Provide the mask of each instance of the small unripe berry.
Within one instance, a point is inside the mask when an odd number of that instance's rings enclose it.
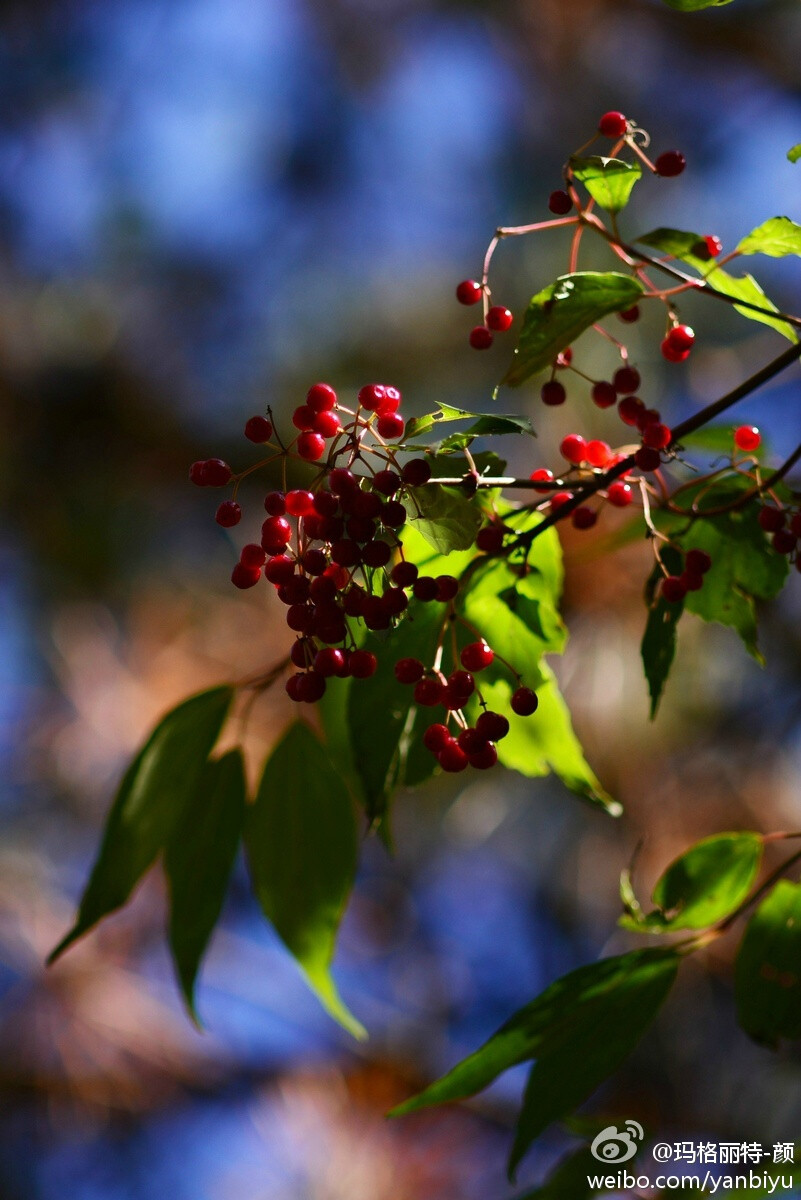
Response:
[[[616,390],[619,395],[628,395],[636,392],[640,385],[641,379],[640,375],[636,368],[629,366],[623,366],[616,371],[613,377],[613,384]]]
[[[489,349],[493,342],[493,334],[486,326],[480,325],[472,329],[469,336],[469,343],[472,348],[479,350]]]
[[[481,284],[477,281],[468,279],[459,283],[456,289],[456,296],[458,301],[462,304],[468,306],[474,305],[480,301],[482,297],[483,291]]]
[[[246,423],[244,429],[245,438],[255,443],[263,443],[269,440],[272,435],[273,429],[271,422],[264,416],[257,415],[250,418]]]
[[[513,712],[520,716],[527,716],[531,715],[536,711],[539,702],[536,693],[531,689],[521,686],[513,693],[510,703]]]
[[[549,406],[557,406],[564,403],[567,395],[566,390],[562,383],[557,380],[550,380],[545,382],[542,386],[540,394],[543,403]]]
[[[664,177],[674,177],[680,175],[684,170],[686,166],[686,160],[684,155],[678,151],[673,150],[664,152],[657,157],[654,164],[657,175]]]
[[[570,212],[573,206],[573,202],[568,192],[563,189],[556,189],[550,195],[548,205],[549,210],[556,215],[565,215]]]
[[[226,528],[235,526],[240,522],[242,515],[242,511],[240,505],[236,502],[232,500],[226,500],[219,505],[215,515],[215,519],[218,524]]]
[[[337,400],[337,396],[335,390],[329,385],[325,383],[317,383],[310,388],[306,398],[306,405],[315,413],[331,410],[336,406]]]
[[[491,330],[498,332],[505,332],[511,327],[514,318],[512,312],[508,308],[501,306],[492,306],[488,311],[486,321],[487,327]]]
[[[601,134],[612,139],[618,139],[624,136],[627,130],[627,119],[624,114],[618,111],[608,111],[600,118],[598,129]]]
[[[560,444],[560,452],[565,459],[572,464],[577,465],[586,460],[587,445],[584,438],[580,435],[576,434],[570,434],[565,437]]]
[[[614,405],[617,400],[617,391],[613,384],[606,381],[598,381],[593,385],[592,392],[592,398],[594,403],[600,408],[605,409]]]
[[[761,445],[761,435],[759,429],[755,426],[742,425],[736,429],[734,435],[734,442],[738,449],[745,451],[754,451]]]
[[[303,432],[298,436],[297,446],[299,455],[307,461],[318,461],[322,456],[325,451],[325,440],[319,433],[313,432]]]

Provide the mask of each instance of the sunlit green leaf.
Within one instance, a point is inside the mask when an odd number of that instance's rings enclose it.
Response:
[[[735,976],[735,991],[739,1024],[750,1036],[761,1042],[774,1046],[783,1038],[795,1040],[801,1037],[801,884],[780,880],[750,919],[737,958]]]
[[[621,211],[627,204],[633,187],[641,177],[642,170],[638,162],[628,162],[618,159],[599,156],[581,157],[574,156],[570,160],[570,166],[577,181],[581,182],[592,197],[602,208],[613,213]]]
[[[801,143],[799,143],[790,148],[787,153],[787,157],[790,162],[795,163],[801,159]]]
[[[616,272],[579,272],[561,277],[532,297],[526,312],[514,360],[502,382],[510,386],[518,386],[532,375],[550,365],[558,353],[569,345],[585,330],[606,315],[632,307],[642,295],[644,288],[636,278]]]
[[[350,793],[322,744],[308,726],[298,721],[291,726],[267,761],[254,804],[248,811],[245,827],[245,845],[254,890],[263,910],[303,970],[307,980],[330,1015],[355,1036],[365,1036],[363,1028],[343,1004],[330,973],[338,928],[355,876],[358,851],[356,820]]]
[[[741,254],[762,254],[772,257],[783,257],[789,255],[801,256],[801,225],[784,216],[779,216],[768,220],[757,227],[738,244],[737,249]]]
[[[797,342],[798,336],[794,328],[785,321],[770,315],[778,310],[765,294],[761,287],[751,275],[733,276],[716,266],[707,275],[707,282],[717,290],[736,300],[746,301],[768,311],[768,313],[756,311],[738,304],[734,305],[736,311],[745,317],[773,328],[791,342]]]
[[[196,792],[208,758],[225,720],[234,694],[231,687],[219,687],[191,697],[167,714],[157,726],[126,772],[107,820],[99,853],[81,901],[75,925],[50,955],[51,962],[102,918],[125,903],[136,885],[165,846]]]
[[[431,483],[419,487],[409,488],[406,504],[410,524],[440,553],[446,555],[455,550],[466,550],[474,544],[476,534],[483,521],[482,513],[477,503],[455,488]]]
[[[725,5],[732,2],[732,0],[663,0],[668,6],[678,11],[685,12],[699,11],[707,8]]]

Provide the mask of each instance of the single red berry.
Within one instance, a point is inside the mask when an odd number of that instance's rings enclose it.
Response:
[[[462,750],[456,741],[450,741],[444,745],[437,755],[438,762],[444,771],[451,773],[458,773],[467,768],[469,762],[467,754]]]
[[[314,495],[310,491],[299,489],[288,491],[285,496],[286,512],[297,517],[307,516],[314,511]]]
[[[488,740],[480,734],[476,728],[466,728],[461,731],[456,740],[461,749],[465,751],[468,755],[482,748]]]
[[[610,446],[604,441],[598,440],[592,440],[587,443],[586,450],[586,460],[591,465],[597,467],[602,467],[608,464],[612,454]]]
[[[352,652],[350,656],[349,665],[350,672],[353,677],[358,679],[369,678],[375,673],[378,664],[376,656],[371,652],[361,649]]]
[[[261,546],[254,543],[249,543],[242,547],[240,554],[240,562],[245,566],[252,569],[258,567],[262,567],[265,562],[266,556],[265,552]]]
[[[300,696],[302,701],[308,703],[314,703],[321,699],[326,689],[326,682],[324,677],[314,669],[301,676],[302,683],[299,686]]]
[[[636,421],[637,428],[642,432],[648,425],[657,424],[661,421],[661,415],[659,410],[643,408],[639,410]]]
[[[642,438],[644,446],[649,447],[656,450],[663,449],[670,444],[672,437],[672,432],[669,427],[660,422],[647,424],[642,433]]]
[[[375,540],[366,542],[362,549],[361,557],[365,565],[374,568],[384,567],[389,561],[392,556],[392,547],[386,542],[382,540]]]
[[[292,534],[292,528],[289,521],[285,517],[277,516],[267,518],[262,526],[262,537],[264,541],[279,543],[285,546],[290,541]]]
[[[633,491],[629,484],[619,480],[617,480],[610,484],[607,494],[608,501],[614,506],[623,508],[631,504],[634,498]]]
[[[286,501],[284,493],[275,491],[267,494],[264,501],[264,507],[268,514],[272,516],[281,516],[285,514],[286,510]]]
[[[295,570],[295,564],[293,560],[285,555],[279,555],[272,558],[266,565],[264,569],[265,578],[270,582],[278,586],[285,584],[294,576]]]
[[[415,598],[423,602],[428,602],[436,600],[438,591],[437,581],[432,577],[428,576],[419,576],[415,581],[413,585],[413,593]]]
[[[381,496],[373,492],[368,492],[357,489],[350,496],[343,498],[342,505],[345,510],[357,516],[373,519],[378,517],[382,511],[383,503]]]
[[[546,468],[538,468],[530,473],[530,479],[535,482],[544,484],[546,486],[537,487],[533,490],[548,493],[551,489],[549,485],[553,483],[555,478],[554,473]]]
[[[697,575],[705,575],[710,569],[712,564],[712,560],[709,554],[702,550],[698,549],[692,549],[687,552],[685,559],[685,571]]]
[[[797,539],[791,531],[786,529],[781,529],[774,533],[771,540],[774,548],[779,554],[789,554],[794,551],[797,543]]]
[[[440,703],[442,698],[444,689],[442,683],[438,679],[431,677],[425,677],[419,681],[415,686],[414,693],[414,699],[417,704],[427,707],[432,707]]]
[[[634,305],[618,312],[618,318],[625,323],[636,323],[640,318],[641,313],[638,305]]]
[[[369,384],[362,387],[358,394],[358,401],[359,405],[369,411],[375,411],[379,407],[386,396],[386,390],[383,384]]]
[[[295,702],[301,702],[302,698],[304,674],[296,673],[289,677],[285,685],[285,689],[288,696]]]
[[[446,575],[436,576],[435,581],[437,585],[437,593],[436,600],[439,602],[448,602],[455,598],[459,589],[459,584],[457,579],[452,576]]]
[[[548,207],[550,211],[556,215],[565,215],[570,212],[573,206],[573,202],[568,192],[562,189],[558,189],[551,192],[548,202]]]
[[[703,238],[709,258],[714,258],[720,255],[723,248],[723,244],[720,238],[714,235],[708,235]]]
[[[689,570],[685,569],[679,578],[687,591],[697,591],[701,589],[703,585],[703,575]]]
[[[490,666],[494,660],[494,652],[486,642],[480,641],[466,645],[461,651],[460,658],[463,667],[470,672],[479,672]]]
[[[338,416],[334,412],[325,410],[314,415],[312,427],[313,431],[317,433],[326,439],[330,439],[336,436],[341,430],[341,424]]]
[[[353,473],[346,468],[339,467],[332,469],[329,475],[328,481],[331,492],[341,497],[345,496],[354,491],[358,486],[357,481]]]
[[[389,588],[382,594],[381,601],[384,611],[390,616],[398,616],[408,608],[408,599],[405,592],[402,588]]]
[[[608,111],[600,118],[598,129],[601,134],[612,139],[618,139],[626,135],[628,122],[624,114],[618,111]]]
[[[292,423],[299,431],[307,431],[312,429],[314,420],[315,414],[309,406],[305,405],[301,405],[294,410],[292,417]]]
[[[661,589],[662,596],[669,603],[677,603],[682,601],[686,594],[687,589],[684,580],[678,576],[671,575],[662,580]]]
[[[311,632],[314,621],[314,612],[307,604],[299,603],[288,606],[286,614],[286,622],[289,628],[296,632],[306,634]]]
[[[539,702],[536,693],[531,689],[521,686],[513,693],[510,703],[513,712],[520,716],[528,716],[533,714],[537,709]]]
[[[462,304],[468,306],[474,305],[480,301],[483,294],[483,290],[481,285],[478,281],[468,279],[459,283],[456,289],[456,296],[458,301]]]
[[[322,576],[328,565],[328,559],[326,554],[320,549],[312,548],[305,551],[301,559],[302,565],[307,574],[313,577],[317,577]]]
[[[396,530],[405,524],[407,516],[406,510],[403,504],[399,501],[391,500],[385,505],[380,514],[382,523],[388,528]]]
[[[785,524],[786,516],[782,509],[765,506],[760,509],[758,520],[761,528],[767,532],[775,532],[783,528]]]
[[[595,525],[599,516],[596,511],[586,506],[580,506],[573,511],[571,519],[573,525],[576,529],[583,530],[588,529]]]
[[[372,480],[372,486],[373,490],[388,497],[392,496],[397,492],[401,485],[401,477],[395,472],[387,468],[376,473]]]
[[[309,591],[309,597],[316,604],[329,604],[335,600],[337,592],[336,584],[331,577],[323,572],[314,576],[311,581]],[[307,551],[302,561],[304,567],[308,572],[307,556],[311,554],[318,555],[321,551]]]
[[[405,427],[405,423],[402,417],[395,413],[389,413],[385,415],[379,415],[377,422],[377,431],[381,437],[391,441],[398,441],[403,435]]]
[[[264,416],[257,415],[250,418],[246,423],[244,429],[245,438],[255,443],[263,443],[267,441],[271,438],[273,430],[272,423]]]
[[[543,403],[549,406],[557,406],[562,404],[566,401],[567,394],[566,390],[562,383],[557,380],[550,380],[545,382],[542,386],[540,394]]]
[[[330,554],[331,560],[336,564],[343,567],[350,567],[354,566],[359,562],[361,554],[360,549],[357,543],[350,539],[343,538],[336,541],[332,544]]]
[[[403,482],[410,486],[422,486],[430,480],[431,476],[431,467],[425,459],[417,458],[409,461],[404,467],[402,471],[402,476]]]
[[[560,452],[565,459],[572,464],[577,465],[586,460],[587,454],[587,444],[582,436],[577,434],[570,434],[565,437],[560,444]]]
[[[510,728],[508,719],[501,714],[488,710],[481,713],[476,722],[476,729],[482,736],[493,742],[501,740],[508,734]]]
[[[337,396],[335,390],[329,385],[325,383],[317,383],[310,388],[306,398],[306,404],[314,413],[318,413],[331,410],[337,405]]]
[[[384,390],[385,394],[379,405],[376,411],[380,414],[394,412],[400,407],[402,400],[402,394],[398,388],[390,385],[385,385]]]
[[[673,150],[661,153],[656,159],[655,164],[656,174],[663,177],[674,177],[680,175],[684,170],[686,166],[686,158],[681,152]]]
[[[479,350],[489,349],[493,342],[493,334],[486,326],[480,325],[474,327],[471,331],[469,337],[469,343],[472,348]]]
[[[316,513],[322,517],[332,517],[337,514],[339,507],[339,502],[338,497],[331,492],[325,491],[318,491],[314,493],[314,508]]]
[[[620,395],[629,395],[637,391],[641,382],[641,378],[639,373],[636,368],[629,366],[623,366],[616,371],[612,381],[616,391]]]
[[[503,546],[504,536],[504,530],[501,526],[495,525],[486,525],[478,531],[475,541],[476,547],[483,552],[492,554],[500,552]]]
[[[418,568],[415,564],[405,561],[401,561],[394,566],[389,574],[394,584],[402,588],[410,587],[414,583],[418,576]]]
[[[510,309],[502,306],[492,306],[488,311],[486,321],[487,327],[491,330],[498,332],[505,332],[511,327],[514,317]]]
[[[754,451],[761,445],[761,435],[758,427],[754,426],[743,425],[736,429],[734,435],[734,441],[737,448],[744,451]]]
[[[250,567],[239,561],[234,567],[231,574],[231,579],[234,585],[240,589],[246,589],[251,587],[258,583],[261,575],[261,571],[259,567]]]
[[[290,658],[293,664],[302,668],[306,668],[310,666],[314,659],[315,655],[315,644],[312,638],[298,637],[293,644],[290,653]]]
[[[206,460],[199,460],[191,464],[189,472],[189,481],[198,486],[207,486],[206,479]]]
[[[340,649],[328,646],[317,652],[314,661],[314,671],[324,677],[339,676],[346,663],[344,652]]]
[[[678,349],[667,336],[660,344],[661,353],[665,360],[674,363],[680,363],[686,361],[691,352],[690,348]]]
[[[498,752],[494,745],[487,741],[468,754],[470,765],[475,769],[483,770],[490,769],[495,766],[498,760]]]
[[[322,456],[325,451],[325,440],[318,432],[301,432],[298,438],[297,443],[298,452],[301,457],[308,461],[318,461]]]
[[[618,413],[622,421],[629,426],[636,426],[641,414],[646,409],[643,402],[638,396],[630,395],[620,400],[618,407]]]
[[[308,577],[301,575],[293,575],[293,577],[279,587],[278,592],[278,596],[281,601],[289,606],[303,602],[308,599],[310,588],[310,583]]]
[[[240,505],[236,502],[232,500],[226,500],[219,505],[215,515],[215,519],[218,524],[224,527],[232,527],[236,525],[240,522],[242,515],[242,511]]]
[[[666,340],[679,352],[691,349],[695,341],[695,334],[693,329],[687,325],[679,324],[671,328],[666,336]]]
[[[550,502],[551,511],[555,512],[564,505],[573,500],[574,496],[572,492],[566,491],[555,492],[551,497]]]
[[[466,702],[473,693],[475,689],[475,681],[472,674],[468,671],[464,670],[455,670],[448,676],[447,683],[447,687],[450,692],[462,702]]]
[[[644,471],[649,472],[657,470],[661,463],[661,457],[659,451],[650,447],[643,446],[637,451],[634,456],[637,467]]]
[[[592,398],[597,407],[604,409],[611,407],[616,403],[617,397],[617,391],[613,384],[606,381],[599,381],[593,384],[592,393]]]
[[[214,487],[225,486],[231,478],[232,474],[231,468],[227,463],[220,459],[208,459],[204,465],[204,485]]]
[[[423,743],[428,750],[435,753],[442,749],[445,745],[454,740],[451,735],[447,727],[443,724],[438,723],[428,726],[423,735]]]

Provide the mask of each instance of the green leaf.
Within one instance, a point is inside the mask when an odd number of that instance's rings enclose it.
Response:
[[[197,1020],[194,1004],[194,986],[200,963],[221,911],[243,828],[246,796],[245,774],[241,751],[235,749],[218,759],[207,762],[195,794],[168,841],[165,854],[165,869],[169,893],[169,941],[183,995],[193,1019]]]
[[[420,436],[428,432],[438,424],[474,419],[477,414],[439,402],[436,411],[409,420],[406,425],[404,440],[408,441],[415,437]]]
[[[715,260],[710,256],[702,236],[694,232],[678,230],[667,227],[660,227],[634,239],[638,242],[660,251],[662,255],[674,257],[691,266],[703,275],[713,267]]]
[[[750,832],[732,832],[713,836],[698,842],[673,862],[659,879],[652,894],[652,900],[658,910],[638,919],[629,914],[621,918],[620,924],[639,933],[662,933],[688,929],[705,929],[726,918],[745,900],[757,876],[762,858],[763,840],[759,834]]]
[[[707,8],[725,5],[732,2],[732,0],[663,0],[668,6],[678,11],[685,12],[699,11]]]
[[[475,536],[483,521],[481,510],[476,503],[454,488],[432,483],[419,487],[409,488],[406,506],[411,525],[440,553],[446,555],[455,550],[466,550],[475,543]]]
[[[649,580],[647,592],[651,605],[641,646],[641,655],[651,698],[650,717],[655,717],[666,681],[675,656],[678,623],[683,611],[683,603],[668,603],[657,589],[663,576],[660,567],[656,565]],[[680,574],[682,567],[682,557],[670,547],[666,546],[662,553],[662,559],[667,569],[674,574]]]
[[[671,949],[637,951],[584,966],[557,980],[538,997],[513,1016],[482,1047],[425,1090],[392,1110],[390,1116],[399,1116],[435,1105],[462,1099],[483,1090],[503,1072],[524,1061],[537,1059],[528,1084],[511,1163],[512,1169],[533,1139],[552,1122],[566,1116],[587,1099],[630,1053],[656,1015],[675,978],[680,956]]]
[[[796,1040],[801,1036],[801,885],[781,879],[749,920],[737,958],[735,973],[735,993],[739,1024],[752,1038],[775,1047],[781,1038]]]
[[[267,761],[254,804],[245,818],[245,845],[254,890],[262,909],[303,970],[310,985],[329,1014],[357,1038],[367,1034],[342,1002],[330,973],[338,928],[356,873],[358,850],[356,822],[350,794],[322,744],[308,726],[298,721],[290,727]]]
[[[196,792],[208,758],[228,713],[234,693],[232,687],[218,687],[191,697],[169,712],[157,726],[126,772],[107,820],[99,853],[80,904],[75,925],[52,952],[47,961],[52,962],[70,945],[109,913],[125,904],[136,885],[166,845],[173,831]]]
[[[783,257],[789,255],[801,256],[801,226],[785,216],[779,216],[768,220],[757,227],[738,244],[737,251],[742,254],[762,254],[772,257]]]
[[[632,189],[643,173],[638,162],[629,163],[619,159],[599,156],[581,157],[573,156],[569,162],[575,179],[582,183],[592,198],[604,209],[613,213],[621,211],[628,203]]]
[[[801,159],[801,143],[799,143],[790,148],[787,153],[787,158],[791,163],[795,163]]]
[[[788,340],[794,343],[799,340],[795,329],[785,321],[769,315],[779,311],[766,295],[760,286],[751,275],[733,276],[719,267],[713,267],[706,277],[708,283],[718,291],[735,299],[749,302],[769,311],[768,313],[758,312],[738,304],[734,305],[736,311],[745,317],[773,328]]]
[[[633,277],[615,272],[579,272],[560,277],[534,296],[528,306],[514,359],[502,382],[510,386],[519,386],[532,375],[550,365],[558,353],[569,345],[584,331],[606,315],[631,307],[643,294],[643,286]]]

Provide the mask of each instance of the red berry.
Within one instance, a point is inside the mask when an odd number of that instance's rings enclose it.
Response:
[[[565,437],[560,444],[560,452],[565,459],[572,464],[577,465],[586,460],[587,452],[587,444],[582,436],[575,434],[570,434]]]
[[[562,189],[556,189],[550,195],[548,205],[549,210],[556,215],[565,215],[570,212],[573,206],[573,202],[568,192]]]
[[[308,575],[315,577],[322,576],[328,565],[328,560],[326,555],[322,549],[307,549],[304,553],[301,560],[304,569]]]
[[[285,685],[286,694],[294,701],[299,703],[302,699],[303,681],[305,677],[302,673],[296,673],[289,677]]]
[[[572,501],[574,497],[573,494],[568,491],[555,492],[551,497],[550,502],[551,511],[555,512],[568,502]]]
[[[462,304],[468,306],[478,303],[482,299],[483,291],[481,284],[474,280],[464,280],[456,287],[456,296],[458,301]]]
[[[415,686],[414,693],[414,699],[417,704],[427,707],[432,707],[440,703],[442,698],[444,689],[442,683],[438,679],[431,677],[425,677],[418,682]]]
[[[408,599],[405,592],[402,588],[388,588],[382,595],[381,600],[384,611],[390,616],[396,616],[405,611],[408,606]]]
[[[761,435],[758,427],[743,425],[736,429],[734,435],[734,442],[738,449],[745,451],[754,451],[761,445]]]
[[[721,239],[714,235],[708,235],[703,238],[709,258],[715,258],[722,252],[723,246]]]
[[[369,678],[375,673],[378,664],[376,656],[371,652],[361,649],[352,652],[350,656],[349,665],[350,672],[353,677],[358,679]]]
[[[540,394],[543,402],[549,406],[557,406],[564,403],[567,395],[565,387],[557,380],[550,380],[543,383]]]
[[[394,566],[389,574],[394,584],[402,588],[410,587],[414,583],[418,576],[418,569],[416,565],[406,561],[401,561]]]
[[[793,535],[801,539],[801,512],[797,512],[792,518],[790,522],[790,529]]]
[[[299,489],[287,492],[285,497],[286,511],[291,515],[298,517],[305,516],[314,511],[314,496],[310,491]]]
[[[600,408],[605,409],[615,405],[617,398],[617,392],[613,384],[606,381],[598,381],[593,385],[592,392],[592,398],[594,403]]]
[[[326,677],[339,676],[345,666],[346,661],[344,652],[340,649],[332,647],[325,647],[318,652],[314,660],[314,670],[321,676]]]
[[[687,591],[696,591],[701,589],[703,585],[703,575],[686,569],[681,574],[680,579]]]
[[[686,594],[687,588],[683,579],[678,576],[668,576],[662,580],[661,589],[661,593],[665,600],[670,603],[677,603],[683,600]]]
[[[531,689],[521,686],[513,693],[510,703],[513,712],[520,716],[527,716],[531,715],[536,711],[539,702],[536,693]]]
[[[644,402],[638,397],[633,395],[629,395],[620,400],[618,407],[618,412],[621,419],[624,423],[630,426],[636,426],[641,415],[645,410]]]
[[[293,664],[302,668],[309,667],[314,659],[315,655],[315,644],[312,638],[299,637],[294,642],[290,652],[290,658]]]
[[[232,527],[236,525],[240,522],[242,515],[242,511],[240,505],[236,502],[232,500],[228,500],[221,503],[218,508],[215,515],[215,519],[218,524],[224,527]]]
[[[285,555],[279,555],[274,557],[266,565],[264,569],[265,578],[270,582],[278,586],[285,584],[294,576],[295,570],[295,564],[293,560]]]
[[[335,390],[329,385],[325,383],[317,383],[310,388],[306,398],[306,405],[315,413],[331,410],[337,405],[337,396]]]
[[[618,312],[618,318],[625,323],[636,323],[640,318],[640,310],[638,305],[634,305],[626,309]]]
[[[493,525],[486,525],[477,532],[475,543],[477,548],[483,552],[492,554],[500,552],[503,546],[504,536],[504,530],[501,526]]]
[[[444,745],[437,755],[438,761],[443,770],[450,773],[458,773],[465,769],[468,765],[469,760],[467,755],[460,747],[456,741],[450,741]]]
[[[657,424],[661,421],[661,416],[658,410],[654,409],[646,409],[642,408],[638,413],[636,421],[636,426],[642,432],[648,425]]]
[[[624,114],[618,111],[608,111],[600,118],[598,129],[601,134],[612,139],[618,139],[624,136],[627,131],[627,119]]]
[[[240,553],[240,562],[245,566],[251,569],[264,566],[266,555],[262,547],[254,543],[244,545]]]
[[[657,470],[661,462],[661,457],[658,450],[648,447],[641,447],[634,455],[636,466],[644,471],[649,472]]]
[[[386,542],[382,540],[375,540],[366,542],[362,549],[361,557],[365,565],[374,568],[384,567],[389,561],[392,556],[392,547]]]
[[[656,450],[663,449],[669,445],[672,438],[672,433],[669,427],[661,423],[648,423],[643,430],[642,435],[643,445]]]
[[[456,739],[458,744],[468,755],[483,747],[488,740],[480,734],[476,728],[466,728],[461,731]]]
[[[592,440],[587,443],[586,450],[586,460],[593,466],[598,467],[602,467],[608,464],[612,452],[610,447],[606,442],[599,440]]]
[[[295,409],[292,416],[292,423],[298,430],[305,431],[312,430],[315,414],[310,407],[306,405],[302,405]]]
[[[633,491],[630,485],[624,482],[618,480],[609,485],[607,497],[612,506],[624,508],[631,504],[634,498]]]
[[[428,726],[423,735],[423,742],[426,748],[435,754],[453,739],[447,727],[443,724],[438,723]]]
[[[493,742],[501,740],[509,733],[509,720],[501,714],[489,710],[481,713],[476,722],[476,728],[479,734]]]
[[[765,506],[760,509],[758,520],[761,528],[767,532],[775,532],[783,528],[785,524],[786,516],[782,509]]]
[[[231,579],[234,585],[240,589],[246,589],[255,585],[259,580],[261,575],[261,571],[259,567],[249,567],[239,561],[232,570]]]
[[[463,670],[456,670],[449,675],[447,682],[447,689],[453,697],[458,699],[461,702],[456,706],[460,708],[465,701],[472,695],[475,689],[475,682],[473,676],[469,671]]]
[[[206,481],[206,464],[205,460],[199,460],[191,464],[189,472],[189,481],[198,486],[207,486]]]
[[[286,501],[284,492],[271,492],[266,495],[264,502],[264,509],[272,516],[282,516],[286,511]]]
[[[376,411],[381,415],[385,413],[395,412],[400,407],[402,400],[402,395],[399,389],[393,386],[387,385],[384,387],[385,395]]]
[[[271,422],[264,416],[257,415],[250,418],[246,423],[244,429],[245,438],[255,443],[263,443],[269,440],[272,435],[273,429]]]
[[[438,588],[436,581],[433,577],[427,576],[419,576],[413,584],[413,593],[415,598],[423,602],[428,602],[433,601],[437,598]]]
[[[553,483],[555,478],[553,472],[546,468],[539,468],[531,472],[530,479],[535,482],[545,484],[545,486],[535,488],[534,490],[540,492],[547,492],[551,490],[549,485]]]
[[[685,157],[681,152],[673,150],[664,152],[657,157],[655,161],[655,167],[657,175],[664,177],[674,177],[680,175],[684,170],[686,166],[686,161]]]
[[[490,666],[494,660],[494,652],[485,641],[470,643],[461,650],[460,659],[463,667],[470,672],[479,672]]]
[[[372,486],[373,490],[388,497],[392,496],[397,492],[401,485],[401,478],[397,473],[389,469],[385,469],[377,473],[372,480]]]
[[[702,575],[706,574],[710,569],[712,564],[712,560],[709,554],[699,549],[692,549],[686,553],[685,562],[685,571],[693,574]]]
[[[286,622],[289,628],[298,633],[310,633],[314,622],[314,614],[312,609],[308,605],[301,603],[290,605],[287,609],[286,618]]]
[[[204,465],[204,482],[205,486],[225,486],[231,478],[232,474],[230,466],[221,459],[208,459]]]
[[[469,336],[469,343],[472,348],[479,350],[483,350],[491,347],[493,340],[493,334],[486,326],[480,325],[472,329]]]
[[[310,703],[314,703],[321,699],[326,689],[326,685],[325,678],[314,669],[301,676],[301,682],[299,686],[300,697],[303,702]]]
[[[278,596],[281,601],[289,606],[296,604],[302,603],[309,597],[310,585],[308,578],[302,575],[295,575],[278,589]]]
[[[641,379],[640,375],[636,368],[629,366],[623,366],[616,371],[613,377],[613,384],[618,395],[628,395],[636,392],[640,385]]]
[[[422,486],[430,480],[431,476],[431,467],[425,459],[417,458],[409,461],[404,467],[402,471],[402,476],[403,482],[410,486]]]
[[[312,578],[309,589],[309,598],[316,604],[329,604],[334,601],[337,593],[336,584],[331,577],[323,572]],[[307,551],[302,560],[304,568],[308,571],[307,556],[311,554],[318,555],[321,551]]]
[[[317,514],[323,517],[332,517],[338,512],[339,506],[339,500],[333,493],[325,491],[318,491],[314,493],[314,509]]]
[[[494,745],[487,741],[468,754],[470,765],[475,769],[483,770],[490,769],[498,762],[498,754]]]
[[[679,363],[685,361],[690,356],[690,348],[678,349],[667,336],[661,343],[660,347],[661,353],[665,360],[674,363]]]
[[[439,602],[448,602],[455,598],[459,589],[459,584],[457,579],[452,576],[446,575],[436,576],[437,591],[436,600]]]
[[[772,544],[775,550],[781,554],[789,554],[793,552],[797,543],[797,539],[790,530],[782,529],[774,533],[772,537]]]
[[[339,496],[344,496],[354,491],[358,485],[355,476],[346,468],[335,468],[329,473],[328,481],[331,492]]]
[[[596,511],[586,506],[580,506],[573,511],[571,519],[573,526],[577,529],[584,530],[590,528],[596,524],[598,515]]]
[[[285,546],[290,541],[292,534],[292,528],[289,521],[285,517],[277,516],[267,518],[262,526],[262,540],[267,542],[280,543]]]
[[[298,436],[297,446],[299,455],[307,461],[316,461],[320,459],[325,451],[325,440],[319,433],[313,432],[303,432]]]
[[[357,543],[350,539],[339,539],[332,544],[330,554],[331,560],[338,565],[344,567],[351,567],[356,565],[360,559],[360,549]]]
[[[510,309],[502,306],[492,306],[488,311],[486,321],[487,327],[491,330],[498,332],[505,332],[511,327],[514,317]]]
[[[386,397],[386,390],[383,384],[370,384],[362,387],[358,394],[358,401],[359,405],[369,411],[373,411],[379,408],[382,402]]]
[[[312,427],[314,431],[326,439],[334,438],[341,430],[341,424],[338,416],[334,412],[326,410],[315,414]]]
[[[405,427],[405,423],[402,417],[395,413],[388,413],[384,415],[379,415],[377,422],[377,431],[381,437],[391,441],[399,440],[403,435]]]

